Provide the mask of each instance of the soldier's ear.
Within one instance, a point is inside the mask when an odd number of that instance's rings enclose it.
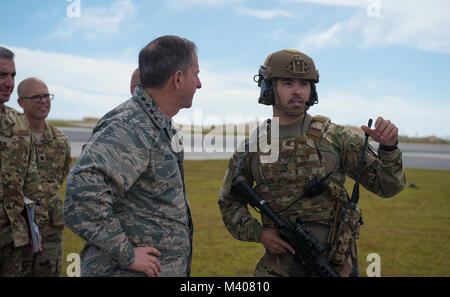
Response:
[[[173,75],[171,79],[172,79],[173,85],[176,90],[180,89],[184,78],[183,73],[182,71],[178,70]]]
[[[24,108],[23,104],[23,100],[20,98],[18,98],[17,101],[20,107]]]

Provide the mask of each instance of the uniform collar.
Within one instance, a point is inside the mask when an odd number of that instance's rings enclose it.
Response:
[[[149,94],[140,86],[136,86],[135,91],[133,97],[143,108],[146,113],[158,128],[161,129],[167,128],[167,130],[171,130],[168,128],[171,127],[171,119],[164,113],[160,109],[157,104]]]
[[[43,136],[41,140],[41,143],[48,143],[52,141],[55,137],[55,136],[47,121],[45,121],[45,127],[43,132]]]
[[[301,135],[304,136],[308,133],[312,118],[312,116],[307,113],[306,112],[304,117],[298,120],[293,123],[279,127],[279,136],[282,137],[288,137],[297,136]]]
[[[18,113],[15,110],[4,105],[3,108],[2,112],[0,115],[0,131],[5,131],[9,130],[9,128],[13,127],[15,124],[12,118],[12,115],[13,117],[14,113]]]

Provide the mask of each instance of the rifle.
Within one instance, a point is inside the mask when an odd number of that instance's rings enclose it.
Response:
[[[338,265],[342,265],[342,259],[345,259],[351,252],[352,254],[353,270],[351,276],[359,276],[359,270],[358,266],[356,241],[359,237],[359,229],[363,222],[360,210],[357,204],[359,200],[359,193],[360,195],[359,187],[361,174],[365,163],[365,157],[368,146],[368,140],[369,136],[366,132],[365,137],[365,141],[361,152],[361,156],[351,198],[352,199],[347,199],[340,209],[338,209],[336,214],[337,220],[333,227],[332,234],[333,234],[331,246],[329,253],[329,256],[332,261]],[[370,128],[372,124],[372,119],[369,119],[368,126]],[[346,238],[350,240],[338,240],[340,239]],[[354,247],[349,247],[350,244]],[[352,250],[354,251],[354,256],[353,254]]]
[[[361,173],[365,163],[365,157],[368,145],[369,134],[365,133],[365,140],[361,154],[360,161],[358,168],[358,170],[353,189],[351,198],[349,203],[346,204],[346,208],[350,210],[355,210],[358,212],[360,211],[358,206],[356,205],[359,201],[360,191],[359,189]],[[368,127],[371,128],[372,124],[372,119],[369,119],[368,123]],[[362,217],[362,216],[361,216],[359,220],[361,226],[364,224]]]
[[[297,218],[297,227],[289,221],[282,220],[250,186],[242,176],[235,174],[232,184],[232,191],[237,193],[246,198],[250,205],[258,209],[275,223],[277,231],[282,239],[291,245],[295,251],[294,260],[300,265],[304,267],[309,271],[314,271],[319,277],[340,277],[339,273],[329,264],[327,260],[322,254],[326,249],[311,232],[306,224]]]

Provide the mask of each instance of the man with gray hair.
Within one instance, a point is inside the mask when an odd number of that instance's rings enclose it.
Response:
[[[2,107],[1,112],[3,111],[3,104],[8,101],[14,89],[14,85],[15,85],[14,81],[16,74],[14,59],[15,56],[13,52],[6,48],[0,46],[0,107]]]
[[[183,151],[172,147],[176,133],[171,118],[182,108],[190,108],[196,90],[202,86],[198,75],[199,69],[195,43],[176,36],[163,36],[151,42],[139,53],[139,64],[141,85],[136,87],[133,97],[106,114],[95,127],[91,138],[69,174],[64,205],[65,224],[87,242],[81,253],[81,276],[189,276],[192,259],[192,242],[193,226],[184,182]]]
[[[14,109],[4,105],[8,101],[14,89],[16,73],[14,59],[14,53],[4,47],[0,47],[0,169],[0,277],[7,276],[24,276],[23,267],[23,259],[30,256],[28,226],[25,218],[22,214],[24,209],[24,197],[31,199],[35,204],[35,220],[41,231],[48,221],[47,208],[43,191],[39,181],[36,163],[36,153],[35,148],[26,117]]]

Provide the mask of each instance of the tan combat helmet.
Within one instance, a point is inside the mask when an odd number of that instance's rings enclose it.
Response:
[[[266,68],[266,74],[265,79],[269,80],[273,78],[282,78],[305,79],[313,81],[315,83],[319,83],[319,74],[312,59],[308,56],[296,50],[288,49],[270,54],[266,59],[264,65]]]
[[[319,74],[312,59],[308,56],[296,50],[286,49],[270,54],[266,59],[263,66],[260,67],[259,73],[258,86],[261,87],[261,94],[259,99],[259,103],[267,105],[274,105],[289,113],[295,115],[305,111],[301,111],[288,109],[284,110],[283,106],[280,106],[276,87],[273,83],[272,85],[273,79],[280,78],[303,79],[311,81],[311,95],[310,99],[307,103],[307,108],[318,102],[318,98],[315,86],[315,84],[319,82]]]

